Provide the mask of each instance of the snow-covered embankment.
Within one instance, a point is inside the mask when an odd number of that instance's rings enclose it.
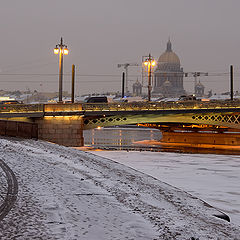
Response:
[[[231,224],[213,216],[220,213],[219,212],[198,199],[180,190],[142,173],[108,159],[97,156],[93,154],[74,149],[64,147],[41,141],[9,139],[0,139],[0,152],[2,157],[14,171],[18,178],[19,184],[19,197],[15,207],[0,225],[1,229],[0,235],[1,239],[25,239],[33,237],[43,239],[105,239],[188,239],[192,237],[202,239],[234,239],[240,236],[240,231]]]

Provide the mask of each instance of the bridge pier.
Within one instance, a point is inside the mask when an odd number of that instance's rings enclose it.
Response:
[[[47,116],[38,119],[34,121],[38,124],[38,138],[47,141],[70,147],[82,146],[84,145],[83,132],[83,120],[81,116]]]

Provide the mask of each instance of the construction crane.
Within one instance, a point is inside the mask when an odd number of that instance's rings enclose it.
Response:
[[[131,66],[139,66],[139,64],[135,63],[126,63],[122,64],[118,64],[118,66],[117,64],[118,68],[123,67],[125,70],[125,75],[126,83],[125,86],[126,84],[125,90],[126,88],[126,93],[128,93],[128,67]]]
[[[196,95],[196,89],[197,81],[197,77],[204,76],[208,76],[208,73],[206,72],[188,72],[184,73],[185,78],[186,77],[193,76],[194,78],[194,92]]]

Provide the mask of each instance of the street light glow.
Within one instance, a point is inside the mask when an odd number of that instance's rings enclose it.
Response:
[[[156,66],[156,61],[152,59],[146,59],[148,60],[144,61],[144,65],[147,66],[152,65],[150,66],[154,66],[152,67]]]
[[[148,101],[151,101],[151,91],[152,87],[151,80],[152,82],[151,77],[152,67],[156,66],[156,61],[154,59],[151,55],[150,53],[149,55],[145,61],[144,60],[144,65],[147,66],[148,70]]]
[[[151,66],[155,66],[156,65],[156,61],[154,59],[151,64],[153,65]]]
[[[63,44],[63,40],[62,37],[59,45],[58,43],[54,49],[54,54],[58,54],[59,56],[59,101],[61,104],[62,100],[62,93],[63,77],[63,55],[68,55],[69,51],[66,45]]]
[[[54,54],[59,54],[59,49],[58,48],[54,48]]]
[[[67,48],[64,48],[63,51],[64,55],[68,55],[69,51]]]

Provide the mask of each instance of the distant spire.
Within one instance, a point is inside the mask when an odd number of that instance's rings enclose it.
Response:
[[[172,45],[170,40],[170,36],[167,43],[167,47],[166,51],[168,52],[172,52]]]

